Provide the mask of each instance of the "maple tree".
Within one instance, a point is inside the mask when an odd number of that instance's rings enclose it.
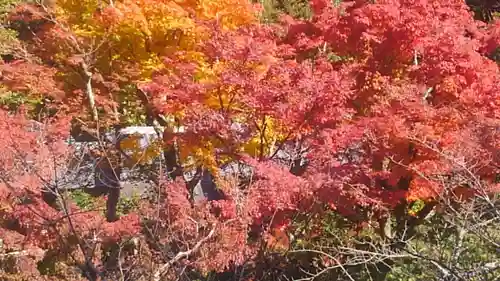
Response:
[[[284,15],[274,24],[258,23],[254,7],[245,1],[119,1],[99,7],[100,1],[57,1],[57,5],[19,6],[10,19],[29,51],[41,60],[5,62],[1,66],[4,87],[28,96],[48,99],[44,142],[36,142],[40,135],[23,129],[29,121],[24,112],[13,115],[3,112],[2,165],[4,189],[0,195],[2,199],[37,194],[29,205],[20,203],[0,212],[2,221],[17,220],[20,229],[0,228],[2,239],[22,236],[35,247],[66,253],[66,264],[85,265],[84,277],[95,281],[107,260],[88,254],[85,244],[115,247],[128,236],[144,239],[147,261],[132,262],[134,254],[116,262],[130,266],[130,276],[148,275],[154,280],[176,278],[178,268],[193,268],[202,274],[239,270],[255,261],[247,279],[263,280],[274,253],[315,251],[314,239],[329,240],[331,255],[321,248],[323,269],[310,279],[332,271],[331,279],[364,273],[366,263],[371,279],[385,280],[410,240],[417,236],[435,210],[453,218],[471,206],[481,206],[486,216],[498,220],[500,98],[500,70],[495,58],[499,45],[498,23],[486,24],[475,21],[466,3],[457,0],[437,1],[388,0],[336,2],[310,0],[311,18],[299,19]],[[71,118],[91,128],[143,123],[163,125],[161,140],[141,153],[135,151],[134,158],[163,156],[168,175],[161,166],[152,186],[156,196],[142,200],[137,210],[110,223],[97,212],[78,214],[76,205],[55,210],[39,194],[45,188],[62,198],[52,183],[75,148],[61,142],[68,136]],[[370,243],[388,250],[387,259],[352,263],[350,256],[371,250],[355,245],[350,236],[366,240],[365,232],[371,232]],[[216,187],[206,200],[197,201],[193,193],[198,185]],[[139,148],[138,137],[133,135],[112,150]],[[323,230],[323,223],[334,214],[329,224],[337,226],[338,236]],[[33,213],[44,213],[52,223],[45,225]],[[332,253],[347,244],[352,252]],[[33,165],[13,165],[29,158]],[[315,263],[310,255],[305,259],[310,269]],[[49,154],[56,162],[43,161]],[[76,243],[63,244],[76,237]]]
[[[140,98],[136,96],[135,83],[148,79],[148,72],[156,67],[163,56],[173,50],[187,50],[205,35],[198,30],[196,20],[215,18],[227,29],[253,20],[254,14],[250,4],[244,1],[206,1],[177,3],[173,1],[133,2],[112,2],[103,7],[100,1],[66,1],[48,2],[38,3],[21,3],[7,19],[8,26],[17,33],[19,42],[28,55],[14,53],[12,58],[1,63],[2,87],[35,102],[36,109],[45,108],[44,114],[40,115],[35,111],[36,119],[44,122],[53,118],[56,111],[78,123],[78,127],[106,129],[114,124],[123,125],[144,122]],[[104,230],[107,234],[102,237],[115,237],[125,228],[134,233],[136,222],[127,220],[127,216],[121,218],[118,225],[107,227],[99,212],[94,210],[73,215],[73,205],[69,215],[67,209],[52,212],[49,206],[65,196],[65,191],[59,186],[53,186],[46,192],[41,184],[29,186],[36,195],[44,194],[44,198],[38,196],[37,206],[52,215],[47,220],[47,225],[38,230],[33,229],[33,233],[46,232],[40,239],[48,235],[55,240],[54,231],[60,231],[63,237],[40,246],[58,249],[62,255],[71,255],[68,264],[82,264],[84,276],[92,280],[96,278],[96,271],[92,256],[97,253],[89,254],[83,245],[88,245],[88,237]],[[109,159],[115,147],[101,144],[100,151],[95,154],[108,160],[110,164],[118,159]],[[12,215],[14,223],[21,212],[17,209],[2,211],[7,223]],[[133,136],[120,144],[123,149],[138,149]],[[40,180],[49,182],[65,168],[63,164]],[[79,246],[78,257],[74,258],[74,249],[64,250],[72,236],[77,238],[77,244],[70,243],[70,247]],[[91,217],[95,217],[88,229],[74,229],[74,225],[84,225]],[[46,252],[46,257],[58,263],[66,259]],[[58,154],[55,159],[66,165],[74,161]],[[28,191],[21,189],[15,195],[5,191],[3,195],[21,197]],[[68,132],[70,122],[57,124],[58,129]],[[61,223],[68,235],[53,226],[53,221]],[[26,234],[24,230],[13,230],[4,235]],[[2,243],[2,251],[9,251],[13,245]],[[154,143],[151,149],[154,157],[157,153],[158,147]],[[3,120],[7,125],[11,119],[6,112]],[[4,150],[16,144],[15,140],[6,144]],[[27,117],[22,114],[15,117],[21,122]],[[26,141],[34,141],[35,136],[24,136]],[[111,193],[108,202],[116,199],[116,195]],[[13,128],[23,134],[22,126]],[[42,134],[48,133],[50,139],[52,134],[43,130]],[[111,167],[113,173],[119,168]],[[29,152],[29,146],[22,149]],[[26,223],[39,223],[32,217],[34,221]],[[43,169],[51,169],[50,164]],[[23,239],[31,239],[25,235]],[[69,221],[64,216],[71,217]]]
[[[64,103],[73,114],[77,114],[83,101],[87,105],[87,115],[78,114],[85,121],[99,119],[102,124],[119,122],[126,124],[141,122],[141,113],[134,110],[140,106],[133,88],[136,82],[148,79],[150,72],[161,65],[161,57],[175,50],[189,50],[197,42],[203,39],[203,32],[197,27],[196,20],[217,18],[225,28],[231,28],[252,21],[254,16],[251,6],[244,1],[214,2],[210,1],[177,3],[173,1],[117,1],[104,5],[99,1],[58,1],[54,8],[42,2],[38,5],[29,3],[18,6],[9,19],[11,27],[18,32],[20,38],[28,43],[29,51],[39,57],[44,65],[51,65],[50,70],[56,73],[58,81],[64,89]],[[7,81],[25,87],[23,81],[14,79],[7,75]]]
[[[358,223],[376,218],[381,236],[391,238],[397,236],[412,237],[417,226],[443,197],[454,196],[488,195],[497,192],[498,158],[498,65],[485,56],[483,41],[488,36],[472,18],[467,6],[462,1],[377,1],[376,5],[364,1],[346,2],[337,9],[325,1],[311,1],[315,16],[310,22],[284,17],[285,34],[279,37],[263,27],[239,30],[235,34],[217,33],[200,50],[208,60],[210,77],[205,79],[207,64],[170,58],[167,64],[179,64],[177,72],[158,73],[152,83],[145,88],[157,101],[157,108],[162,112],[178,115],[187,132],[176,136],[182,154],[183,149],[196,148],[199,163],[213,169],[231,160],[242,160],[255,168],[255,175],[245,193],[247,201],[241,201],[241,195],[232,188],[224,189],[229,204],[224,204],[225,212],[232,214],[242,209],[257,225],[265,224],[266,219],[281,218],[273,224],[285,228],[291,221],[286,217],[322,202],[345,216]],[[293,169],[273,167],[272,163],[263,164],[276,156],[275,151],[283,148],[287,141],[308,146],[306,172],[297,177]],[[261,164],[245,158],[242,154],[249,155]],[[423,208],[413,208],[425,201]]]

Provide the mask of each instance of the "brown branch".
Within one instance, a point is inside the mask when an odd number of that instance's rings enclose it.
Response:
[[[216,231],[217,225],[214,225],[209,234],[199,241],[196,244],[192,249],[185,251],[177,253],[177,255],[164,264],[155,272],[153,280],[156,281],[160,281],[160,279],[163,275],[167,273],[171,266],[182,259],[187,258],[198,251],[203,244],[209,240],[215,235]]]
[[[47,251],[42,249],[31,249],[33,250],[28,250],[14,251],[0,254],[0,258],[10,257],[15,256],[17,257],[22,256],[34,256],[43,257]]]

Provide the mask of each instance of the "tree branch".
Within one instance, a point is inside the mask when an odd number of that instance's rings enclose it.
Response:
[[[215,235],[216,231],[217,225],[214,225],[209,234],[199,241],[196,244],[193,248],[187,251],[179,252],[175,257],[171,259],[166,263],[164,264],[155,272],[153,280],[156,281],[160,281],[160,278],[166,273],[167,273],[171,266],[182,259],[187,258],[191,255],[198,251],[203,244],[209,240]]]

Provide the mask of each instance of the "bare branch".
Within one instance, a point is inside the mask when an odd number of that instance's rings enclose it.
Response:
[[[187,258],[198,251],[203,244],[209,240],[215,235],[216,231],[217,225],[214,225],[209,234],[195,244],[195,245],[192,249],[185,251],[180,252],[174,257],[166,263],[161,266],[154,274],[154,276],[153,280],[156,281],[160,281],[162,276],[167,273],[171,266],[182,259]]]

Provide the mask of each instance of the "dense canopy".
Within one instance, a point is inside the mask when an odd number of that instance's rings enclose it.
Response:
[[[189,1],[144,0],[138,1],[61,0],[36,2],[24,1],[2,5],[1,55],[0,168],[0,280],[176,280],[234,280],[279,280],[280,274],[296,280],[493,280],[499,276],[500,210],[500,21],[495,20],[496,5],[457,0],[263,1],[260,5],[243,0],[211,0]],[[84,187],[82,174],[99,177],[94,186]],[[141,193],[128,198],[125,186],[137,186]]]

